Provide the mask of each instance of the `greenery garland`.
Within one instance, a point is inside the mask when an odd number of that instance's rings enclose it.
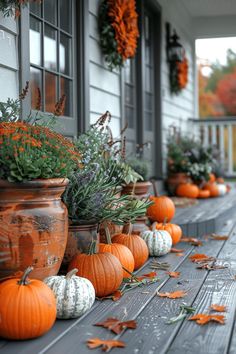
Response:
[[[188,82],[188,61],[186,57],[187,56],[185,56],[182,62],[178,61],[171,61],[169,64],[169,71],[170,85],[170,89],[172,94],[179,94],[186,86]]]
[[[99,27],[101,48],[110,69],[122,67],[125,60],[134,56],[136,52],[137,44],[137,39],[139,35],[138,28],[136,6],[135,0],[102,0],[99,10]]]
[[[26,6],[30,1],[33,2],[40,2],[43,0],[0,0],[0,10],[3,14],[4,17],[8,17],[13,16],[18,17],[20,14],[20,8]]]

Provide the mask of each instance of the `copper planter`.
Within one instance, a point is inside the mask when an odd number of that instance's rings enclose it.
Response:
[[[48,276],[57,274],[62,261],[66,245],[68,233],[68,222],[67,209],[61,200],[61,196],[69,180],[58,178],[56,179],[35,180],[24,183],[10,183],[4,180],[0,180],[0,278],[8,276],[17,271],[24,270],[31,265],[35,268],[32,272],[32,278],[43,279]]]

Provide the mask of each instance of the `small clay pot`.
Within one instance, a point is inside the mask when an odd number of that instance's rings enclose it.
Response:
[[[169,175],[166,181],[167,189],[170,195],[175,195],[175,192],[179,184],[186,183],[187,183],[190,181],[190,177],[185,173],[174,173]]]
[[[126,194],[129,195],[133,194],[139,199],[145,198],[149,197],[150,194],[149,193],[150,188],[152,185],[152,183],[148,181],[144,182],[136,182],[135,184],[131,183],[123,187],[121,193],[122,195]]]

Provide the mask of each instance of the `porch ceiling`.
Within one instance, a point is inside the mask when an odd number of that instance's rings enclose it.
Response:
[[[236,15],[236,0],[177,0],[180,1],[187,10],[191,17],[202,17],[217,16],[221,16]]]

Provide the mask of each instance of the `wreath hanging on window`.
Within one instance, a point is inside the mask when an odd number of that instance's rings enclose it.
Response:
[[[135,55],[137,46],[137,39],[139,35],[137,19],[138,15],[136,11],[136,4],[135,0],[103,0],[101,3],[99,13],[99,21],[100,41],[102,50],[105,56],[105,58],[111,70],[117,67],[121,67],[126,59],[131,58]]]
[[[187,59],[185,55],[183,61],[174,61],[170,63],[170,88],[172,93],[177,94],[181,92],[187,85],[188,81],[188,69],[189,67]]]
[[[43,0],[0,0],[0,10],[3,14],[4,17],[15,16],[15,17],[19,17],[20,13],[20,9],[25,6],[30,2],[39,2],[39,3]]]

